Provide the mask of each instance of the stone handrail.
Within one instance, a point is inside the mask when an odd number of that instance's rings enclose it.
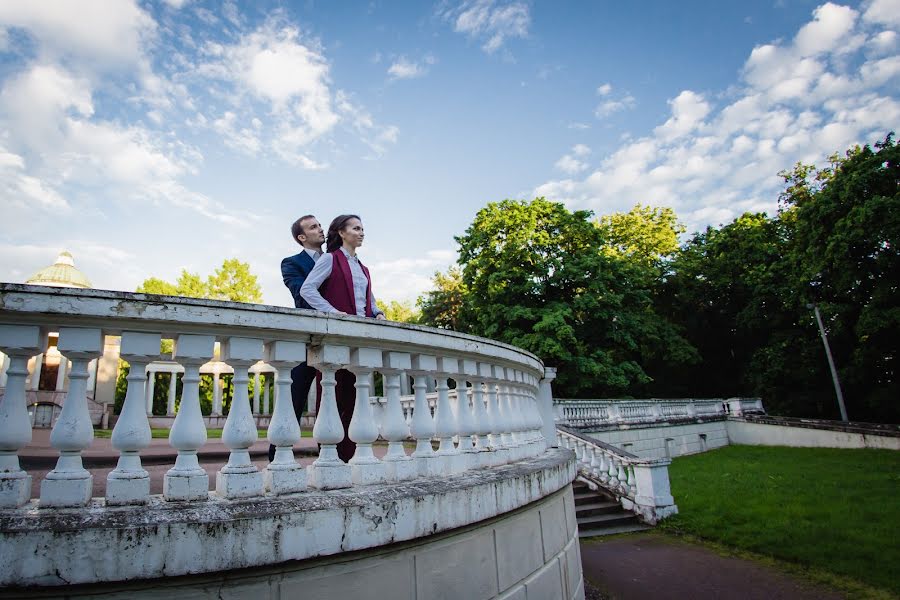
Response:
[[[560,446],[575,451],[577,469],[580,476],[594,486],[600,487],[618,499],[625,509],[633,511],[650,525],[679,512],[670,491],[668,472],[669,459],[643,459],[631,453],[558,424],[557,433]]]
[[[308,490],[343,490],[465,473],[536,458],[557,442],[543,434],[551,400],[541,361],[528,352],[496,341],[425,327],[278,307],[117,292],[0,284],[0,350],[10,357],[6,387],[0,399],[0,513],[43,514],[50,509],[90,507],[92,518],[114,506],[186,506],[287,496]],[[72,363],[69,390],[49,441],[60,452],[55,468],[41,480],[39,497],[31,499],[31,475],[22,469],[17,455],[32,439],[25,399],[26,362],[46,349],[47,332],[58,332],[58,351]],[[125,400],[110,441],[118,453],[118,466],[107,476],[105,497],[91,499],[93,475],[83,467],[82,454],[94,437],[86,401],[87,364],[104,351],[104,335],[121,335],[121,357],[131,364]],[[184,368],[182,398],[168,440],[178,456],[164,478],[162,496],[151,496],[148,472],[142,466],[141,453],[150,443],[151,435],[146,408],[146,365],[163,357]],[[216,475],[215,492],[208,492],[209,478],[196,457],[208,438],[199,403],[199,367],[211,359],[215,342],[221,343],[221,360],[234,370],[234,394],[221,439],[231,455]],[[300,440],[300,431],[290,398],[290,369],[305,359],[322,373],[322,398],[312,435],[322,448],[313,464],[304,468],[293,456],[292,446]],[[260,471],[250,460],[249,448],[258,438],[248,396],[248,370],[261,359],[275,370],[276,399],[267,439],[276,446],[275,459]],[[356,375],[356,401],[348,436],[358,445],[348,464],[338,459],[335,445],[344,437],[335,399],[335,372],[345,368]],[[382,373],[386,397],[375,419],[368,381],[372,372]],[[414,379],[413,410],[407,424],[400,399],[400,379],[404,373]],[[433,416],[426,395],[427,379],[437,382]],[[379,460],[371,446],[380,437],[388,441],[387,454]],[[172,356],[160,356],[160,339],[174,339]],[[412,436],[416,441],[416,450],[408,456],[402,442]],[[455,380],[457,393],[450,394],[447,380]],[[436,451],[431,440],[440,440]]]
[[[149,442],[149,427],[143,405],[146,363],[159,358],[160,338],[175,339],[172,359],[185,368],[184,396],[169,439],[180,455],[167,477],[164,495],[169,500],[206,500],[206,475],[198,471],[196,453],[207,440],[198,401],[197,368],[211,358],[215,340],[222,342],[222,360],[235,370],[235,396],[222,439],[233,455],[217,476],[217,493],[226,498],[288,493],[310,487],[332,489],[500,464],[537,454],[545,448],[536,396],[543,368],[536,356],[490,340],[431,329],[346,316],[334,317],[292,309],[111,292],[62,290],[4,284],[0,289],[0,347],[11,359],[2,412],[8,417],[0,431],[0,458],[6,468],[0,478],[17,484],[0,499],[2,506],[20,506],[28,500],[26,480],[14,453],[29,442],[23,390],[25,360],[42,351],[41,331],[59,330],[59,350],[73,362],[71,389],[50,441],[60,452],[60,463],[42,485],[41,505],[82,506],[88,503],[88,477],[79,457],[93,436],[85,416],[83,375],[87,362],[101,353],[103,334],[122,335],[121,356],[132,365],[125,402],[111,440],[122,456],[108,481],[107,504],[146,503],[148,482],[139,453]],[[307,470],[300,468],[289,451],[300,436],[291,402],[277,403],[268,436],[277,449],[274,461],[262,474],[249,464],[248,448],[256,439],[246,391],[247,369],[261,358],[280,373],[275,384],[281,397],[289,392],[289,368],[306,359],[323,373],[323,398],[313,435],[323,448],[317,461]],[[343,435],[335,404],[334,372],[344,367],[357,375],[357,407],[348,434],[359,446],[349,465],[337,460],[335,446]],[[424,405],[426,376],[437,380],[436,411],[416,411],[408,429],[399,400],[399,378],[403,371],[415,377],[415,405]],[[369,402],[368,375],[375,370],[384,374],[387,400],[380,428],[376,423]],[[391,443],[383,462],[372,455],[371,445],[380,435]],[[452,378],[468,391],[464,404],[448,392],[447,380]],[[419,446],[410,458],[402,451],[402,441],[412,434]],[[430,449],[433,436],[442,441],[439,451]]]
[[[724,419],[730,415],[737,416],[744,414],[761,414],[765,412],[761,400],[757,398],[730,398],[728,399],[640,399],[568,400],[554,399],[553,404],[555,423],[568,426],[582,428],[596,426],[634,425],[702,419]]]

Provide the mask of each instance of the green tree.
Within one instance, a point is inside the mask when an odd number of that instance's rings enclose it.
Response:
[[[411,301],[400,301],[392,300],[386,305],[379,302],[379,307],[384,311],[386,319],[397,322],[412,323],[418,323],[421,317],[420,311],[415,307]]]
[[[262,296],[257,277],[251,273],[249,264],[240,261],[236,258],[226,259],[221,267],[208,277],[206,286],[209,292],[208,298],[238,302],[257,303],[262,303]]]
[[[667,207],[653,207],[637,204],[628,212],[601,216],[596,222],[598,227],[602,230],[605,241],[605,249],[618,256],[632,260],[654,269],[662,271],[666,262],[670,260],[679,250],[679,235],[685,232],[685,227],[678,220],[674,211]]]
[[[418,298],[417,306],[421,313],[420,322],[437,328],[462,331],[465,327],[462,318],[463,303],[467,293],[467,289],[463,281],[461,269],[453,265],[445,274],[435,272],[432,279],[433,289]]]
[[[789,186],[781,198],[784,218],[793,222],[794,242],[791,258],[795,272],[796,306],[805,308],[806,303],[816,303],[821,310],[844,389],[850,419],[900,421],[900,382],[897,364],[900,359],[900,208],[900,149],[890,134],[873,146],[856,147],[847,151],[844,158],[832,157],[829,167],[818,171],[809,166],[797,165],[793,171],[783,174]],[[829,382],[822,349],[818,351],[822,381]],[[816,331],[809,311],[805,310],[805,322],[812,338]]]
[[[483,207],[463,236],[458,237],[463,282],[466,287],[462,311],[464,324],[470,332],[517,345],[536,353],[546,364],[560,367],[556,388],[560,395],[571,397],[583,393],[606,395],[628,394],[651,381],[640,364],[651,339],[679,340],[677,334],[655,315],[650,295],[630,263],[603,250],[607,245],[602,230],[590,221],[590,211],[568,211],[563,205],[539,198],[530,202],[506,200]],[[680,339],[679,349],[688,354],[691,348]],[[665,349],[674,361],[685,357]]]
[[[139,293],[147,293],[207,299],[226,300],[237,302],[262,303],[262,293],[256,276],[251,273],[249,265],[234,258],[225,260],[222,266],[207,277],[205,282],[199,274],[182,270],[175,284],[170,283],[154,277],[147,279],[135,290]]]

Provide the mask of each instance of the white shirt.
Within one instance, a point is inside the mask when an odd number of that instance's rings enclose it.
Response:
[[[332,273],[334,258],[332,254],[325,254],[318,260],[301,287],[300,294],[314,310],[331,313],[338,312],[319,292],[319,288]],[[357,257],[351,255],[342,247],[338,250],[343,252],[348,261],[352,275],[356,312],[356,316],[366,316],[366,291],[369,283],[360,265]],[[374,317],[383,312],[376,305],[374,294],[372,294],[371,309]]]

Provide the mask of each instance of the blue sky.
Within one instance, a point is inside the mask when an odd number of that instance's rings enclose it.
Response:
[[[900,0],[828,3],[787,0],[748,2],[539,2],[489,0],[424,2],[265,2],[4,0],[0,5],[0,280],[20,283],[67,248],[97,288],[132,290],[150,275],[173,281],[182,268],[205,275],[231,256],[249,262],[269,304],[293,305],[280,279],[279,259],[297,251],[287,227],[300,214],[315,213],[325,225],[337,213],[358,212],[368,232],[361,256],[371,269],[378,298],[411,300],[428,288],[431,274],[455,262],[457,236],[487,202],[540,195],[600,214],[627,210],[637,202],[672,207],[690,230],[723,223],[748,210],[774,211],[781,183],[776,173],[799,160],[824,164],[824,158],[855,143],[873,143],[900,124]]]

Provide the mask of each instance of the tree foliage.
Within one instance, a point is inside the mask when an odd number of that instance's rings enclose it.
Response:
[[[232,258],[224,261],[222,266],[204,279],[198,274],[182,270],[175,284],[153,277],[147,279],[135,290],[139,293],[157,294],[252,303],[262,303],[262,293],[256,276],[252,274],[248,263]]]
[[[564,394],[625,394],[652,381],[641,365],[647,355],[658,352],[651,340],[663,337],[671,342],[667,356],[675,361],[687,358],[692,351],[669,325],[655,313],[645,278],[639,275],[639,267],[618,256],[602,251],[607,245],[602,229],[592,223],[590,211],[568,211],[563,205],[538,198],[530,202],[508,200],[489,204],[477,214],[471,226],[459,238],[463,297],[459,319],[464,330],[517,345],[535,353],[547,363],[560,367],[556,388]]]
[[[393,300],[386,304],[379,302],[379,307],[384,311],[386,319],[392,321],[417,324],[421,317],[420,311],[409,301],[399,301]]]
[[[777,214],[745,213],[731,222],[697,232],[678,244],[684,229],[671,209],[637,205],[629,211],[599,217],[539,198],[530,202],[507,200],[491,203],[478,212],[465,234],[456,238],[460,248],[458,266],[434,276],[434,289],[418,300],[423,323],[493,338],[525,348],[560,370],[554,389],[559,397],[618,396],[762,396],[771,413],[835,419],[838,410],[823,348],[810,305],[815,304],[822,312],[851,419],[900,422],[900,383],[897,371],[900,347],[900,150],[890,134],[881,142],[832,156],[824,168],[801,164],[781,174],[786,182]]]

